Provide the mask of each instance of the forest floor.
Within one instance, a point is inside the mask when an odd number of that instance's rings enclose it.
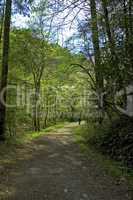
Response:
[[[65,125],[63,128],[58,128],[57,130],[52,132],[46,133],[38,138],[33,140],[26,144],[25,148],[21,146],[17,148],[16,158],[12,159],[12,162],[8,162],[4,167],[5,168],[0,167],[0,200],[126,200],[133,199],[128,193],[129,193],[128,187],[125,182],[119,183],[121,184],[116,184],[116,180],[112,177],[106,174],[105,170],[98,163],[96,159],[92,157],[88,157],[80,151],[80,146],[75,142],[75,138],[73,134],[72,129],[77,126],[75,123]]]

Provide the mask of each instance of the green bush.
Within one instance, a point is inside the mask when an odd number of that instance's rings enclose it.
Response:
[[[133,119],[128,117],[122,116],[118,117],[120,118],[115,118],[112,122],[104,121],[102,125],[90,122],[87,126],[87,124],[80,128],[81,130],[79,131],[82,136],[84,139],[84,143],[93,145],[96,148],[104,154],[108,155],[115,160],[120,161],[126,165],[131,168],[133,167]]]

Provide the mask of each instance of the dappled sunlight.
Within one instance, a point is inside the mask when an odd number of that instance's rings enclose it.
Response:
[[[8,182],[5,187],[5,185],[1,185],[0,183],[0,199],[3,200],[10,199],[8,200],[12,199],[12,196],[13,198],[16,192],[16,188],[14,188],[11,186],[7,186]]]
[[[121,1],[113,0],[0,0],[0,200],[133,200],[133,78],[133,5],[132,0],[125,0]]]
[[[125,186],[120,186],[118,189],[113,183],[113,179],[104,174],[106,173],[99,166],[96,161],[93,157],[88,160],[86,156],[81,153],[79,147],[75,141],[75,137],[73,131],[76,127],[78,127],[76,123],[70,123],[59,129],[52,132],[46,134],[30,141],[16,150],[16,158],[13,164],[8,163],[6,167],[6,174],[2,174],[3,179],[2,184],[1,190],[0,197],[7,199],[28,200],[32,197],[32,199],[42,200],[44,196],[51,200],[55,199],[55,195],[59,199],[64,199],[67,197],[74,199],[76,193],[77,195],[77,199],[92,197],[96,198],[100,196],[103,197],[106,192],[106,196],[112,194],[112,200],[125,200],[124,192],[126,191]],[[119,192],[120,189],[122,191],[120,196]],[[91,189],[93,184],[93,190]]]

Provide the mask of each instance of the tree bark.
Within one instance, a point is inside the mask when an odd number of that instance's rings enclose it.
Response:
[[[49,97],[47,95],[46,100],[46,105],[45,103],[46,108],[45,113],[44,123],[43,127],[46,128],[47,126],[47,122],[49,111],[49,100],[48,99]]]
[[[133,5],[132,0],[129,0],[129,54],[130,58],[131,68],[133,68],[133,50],[132,52],[133,46]]]
[[[102,4],[104,15],[106,29],[107,37],[108,37],[109,45],[111,53],[111,55],[114,63],[115,61],[115,44],[114,39],[112,35],[109,21],[109,15],[107,7],[107,0],[102,0]]]
[[[129,22],[130,34],[131,38],[133,34],[133,12],[132,14],[133,10],[133,5],[132,0],[129,0]]]
[[[101,58],[99,42],[98,27],[97,17],[96,4],[95,0],[90,0],[91,17],[92,27],[92,38],[94,51],[95,63],[95,69],[96,85],[96,90],[98,97],[98,107],[101,112],[103,112],[102,100],[103,88],[103,78],[102,71]]]
[[[6,0],[5,7],[4,25],[3,45],[2,63],[1,83],[0,90],[0,94],[3,90],[3,89],[7,87],[8,73],[8,62],[9,52],[10,28],[11,16],[11,12],[12,0]],[[0,140],[5,140],[5,134],[6,116],[6,108],[5,104],[2,103],[2,101],[0,101]],[[7,95],[5,91],[4,96],[4,101],[6,104],[6,97]]]
[[[33,117],[34,125],[34,130],[36,131],[40,131],[40,115],[39,117],[40,113],[39,110],[40,112],[40,105],[38,104],[40,104],[39,100],[40,90],[40,85],[36,84],[38,85],[35,84],[35,89],[34,104],[34,117],[33,115],[34,119]]]
[[[4,10],[5,2],[4,2],[2,10],[1,22],[0,23],[1,23],[0,26],[0,44],[2,40],[3,28],[4,14]]]
[[[125,51],[126,57],[129,57],[129,37],[128,22],[128,13],[126,4],[126,0],[124,0],[123,3],[123,8],[124,18],[124,22],[125,36]]]

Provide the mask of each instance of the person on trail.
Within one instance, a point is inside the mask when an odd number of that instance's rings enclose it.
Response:
[[[81,123],[81,117],[79,115],[78,122],[80,126]]]

